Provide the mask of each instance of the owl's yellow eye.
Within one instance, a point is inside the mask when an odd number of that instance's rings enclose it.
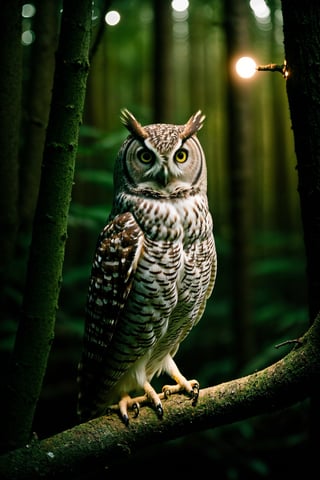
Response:
[[[187,160],[188,156],[188,154],[187,150],[183,149],[178,149],[174,156],[175,161],[177,161],[179,163],[183,163]]]
[[[150,151],[146,149],[141,149],[138,153],[138,157],[141,162],[147,164],[151,163],[154,159],[154,154]]]

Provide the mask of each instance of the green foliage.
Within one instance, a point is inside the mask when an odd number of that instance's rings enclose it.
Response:
[[[103,185],[108,187],[112,187],[113,183],[113,179],[112,175],[108,172],[101,170],[96,170],[86,169],[88,170],[83,170],[78,173],[78,178],[83,181],[88,181],[98,185]]]
[[[106,220],[107,215],[111,208],[100,205],[90,206],[82,205],[74,202],[70,208],[69,221],[69,225],[73,227],[79,226],[90,229],[96,229],[98,224],[100,224]]]
[[[122,127],[120,131],[110,132],[107,134],[94,127],[87,125],[83,125],[80,129],[80,142],[78,152],[80,158],[86,156],[91,157],[97,155],[110,153],[112,151],[117,150],[123,141],[127,134],[125,130]]]

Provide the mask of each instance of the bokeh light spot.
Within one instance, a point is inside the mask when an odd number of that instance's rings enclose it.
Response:
[[[108,25],[113,26],[117,25],[120,21],[121,17],[118,11],[113,10],[108,12],[107,13],[105,16],[105,21]]]
[[[177,12],[182,12],[188,9],[189,5],[189,1],[187,0],[173,0],[171,3],[173,10],[175,10]]]
[[[25,18],[30,18],[34,16],[36,12],[36,9],[34,5],[32,4],[24,4],[22,7],[22,17]]]

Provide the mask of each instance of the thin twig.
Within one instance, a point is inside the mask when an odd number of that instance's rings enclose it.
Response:
[[[296,339],[293,339],[287,340],[276,345],[275,344],[275,348],[279,348],[289,344],[295,344],[302,345],[302,342],[300,338]]]
[[[267,71],[278,72],[282,73],[283,77],[285,77],[285,79],[288,75],[288,69],[286,60],[285,59],[283,64],[277,64],[273,63],[264,65],[258,65],[256,68],[257,71]]]

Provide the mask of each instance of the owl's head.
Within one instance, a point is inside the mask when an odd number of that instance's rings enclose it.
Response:
[[[206,192],[207,180],[205,156],[196,133],[201,129],[205,116],[199,111],[190,117],[186,124],[182,125],[163,124],[161,123],[142,126],[127,109],[121,111],[121,120],[130,133],[120,150],[116,164],[115,173],[115,191],[124,190],[132,193],[155,197],[168,196],[179,196],[191,191],[198,192]]]

